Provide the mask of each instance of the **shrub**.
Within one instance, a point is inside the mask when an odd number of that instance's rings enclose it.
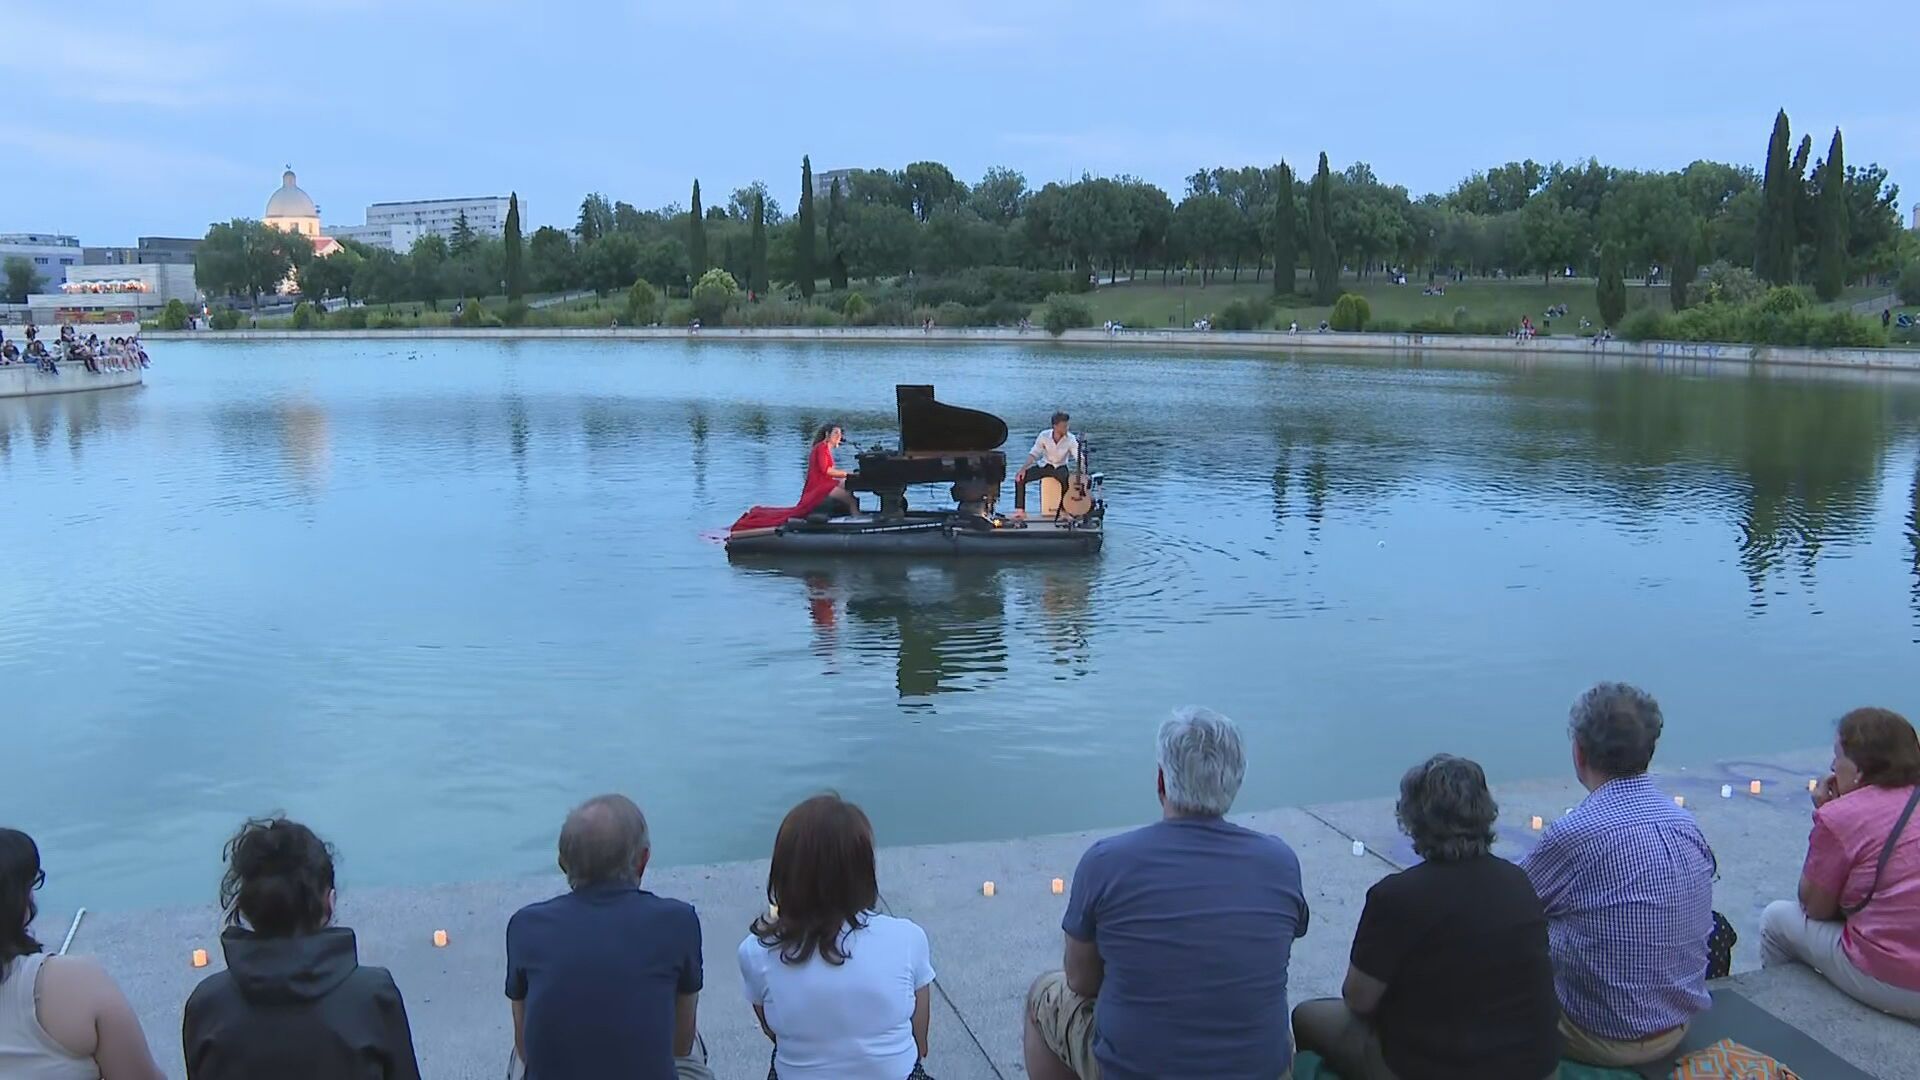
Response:
[[[209,317],[209,325],[216,330],[234,330],[240,325],[240,313],[232,308],[223,308],[213,312]]]
[[[1070,293],[1056,293],[1047,297],[1044,304],[1042,322],[1048,332],[1058,338],[1069,329],[1091,325],[1092,320],[1091,309],[1085,301]]]
[[[1351,293],[1347,293],[1340,296],[1336,301],[1329,316],[1329,322],[1332,329],[1339,331],[1363,331],[1371,317],[1370,306],[1364,297]]]
[[[1738,306],[1747,304],[1759,299],[1765,288],[1750,269],[1721,261],[1712,265],[1706,272],[1704,298],[1706,302]]]
[[[520,326],[526,324],[535,312],[523,300],[513,300],[503,307],[499,314],[501,322],[508,326]]]
[[[504,324],[500,318],[487,311],[478,299],[469,297],[462,302],[459,310],[450,321],[450,325],[465,327],[499,327]]]
[[[869,310],[870,306],[868,302],[860,292],[851,292],[845,298],[841,307],[842,314],[850,321],[856,321]]]
[[[1452,314],[1451,322],[1454,329],[1459,332],[1465,332],[1470,322],[1470,316],[1467,307],[1463,305],[1457,305]]]
[[[1668,327],[1669,318],[1663,313],[1650,307],[1644,307],[1634,311],[1622,319],[1618,327],[1618,336],[1629,341],[1641,341],[1671,339]]]
[[[643,279],[635,282],[628,291],[624,316],[627,326],[647,326],[656,321],[659,308],[659,296],[651,284]]]
[[[685,327],[690,324],[694,316],[692,304],[688,301],[677,301],[668,305],[662,321],[664,325]]]
[[[942,302],[935,310],[933,317],[938,326],[951,328],[972,325],[975,319],[973,309],[963,304],[952,301]]]
[[[386,312],[375,316],[369,322],[370,327],[374,329],[397,329],[404,328],[407,324],[403,317],[390,312]]]
[[[162,330],[182,330],[186,327],[188,316],[187,309],[182,301],[176,298],[168,301],[163,308],[158,318],[158,327]]]
[[[1790,286],[1777,286],[1768,290],[1756,306],[1759,311],[1766,314],[1786,315],[1806,309],[1810,304],[1806,294],[1796,287]]]
[[[1898,278],[1897,291],[1901,303],[1909,305],[1920,305],[1920,258],[1908,263]]]
[[[315,325],[316,315],[314,307],[308,302],[303,300],[296,304],[292,312],[289,325],[294,329],[310,329]]]
[[[1408,325],[1398,320],[1388,319],[1380,319],[1369,322],[1369,326],[1372,331],[1377,333],[1398,334],[1407,332]]]
[[[1029,315],[1031,304],[1008,298],[994,299],[976,311],[979,325],[1000,326],[1013,325]]]
[[[332,328],[349,329],[365,329],[368,324],[368,313],[365,307],[346,307],[332,313],[327,317],[327,325]]]
[[[1236,299],[1227,303],[1211,321],[1216,329],[1236,331],[1249,331],[1263,326],[1270,318],[1272,309],[1270,302],[1263,298],[1250,299]]]
[[[736,280],[725,269],[715,268],[705,272],[693,288],[691,298],[694,314],[704,323],[719,323],[727,310],[740,291]]]

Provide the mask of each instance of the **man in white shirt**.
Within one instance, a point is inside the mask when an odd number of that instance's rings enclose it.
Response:
[[[1078,467],[1079,447],[1078,440],[1069,430],[1069,414],[1057,410],[1052,416],[1050,428],[1040,433],[1020,470],[1015,474],[1015,518],[1025,518],[1025,490],[1028,481],[1051,477],[1065,485],[1072,470]]]

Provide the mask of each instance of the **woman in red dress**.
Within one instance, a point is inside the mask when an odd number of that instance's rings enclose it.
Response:
[[[731,532],[779,526],[794,518],[804,518],[829,503],[839,513],[857,512],[857,500],[841,483],[850,473],[835,466],[833,452],[843,439],[842,428],[836,424],[825,424],[815,435],[800,503],[789,507],[754,506],[731,526]]]

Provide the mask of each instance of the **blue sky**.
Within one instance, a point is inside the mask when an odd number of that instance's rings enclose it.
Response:
[[[962,3],[546,0],[534,5],[478,0],[202,0],[115,4],[0,0],[0,44],[13,71],[0,110],[0,231],[66,231],[91,244],[130,243],[136,235],[198,235],[214,220],[258,215],[288,162],[331,222],[357,223],[369,201],[518,192],[530,203],[530,224],[567,224],[590,189],[646,207],[684,200],[696,175],[709,202],[758,177],[791,209],[803,152],[819,169],[942,160],[968,181],[996,163],[1020,168],[1034,185],[1087,172],[1139,174],[1178,195],[1184,176],[1200,166],[1308,162],[1323,148],[1337,167],[1358,159],[1419,195],[1506,159],[1586,159],[1633,167],[1677,167],[1699,157],[1757,164],[1778,106],[1823,150],[1835,124],[1845,129],[1849,162],[1878,161],[1920,195],[1920,101],[1912,96],[1915,22],[1895,3],[1623,1],[1600,6],[1545,0],[1364,0],[1306,5],[1285,0],[974,0]]]

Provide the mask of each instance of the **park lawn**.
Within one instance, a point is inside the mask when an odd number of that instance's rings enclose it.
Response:
[[[1547,307],[1565,303],[1570,327],[1577,327],[1581,318],[1599,322],[1595,285],[1592,279],[1552,280],[1473,279],[1447,284],[1445,296],[1423,296],[1418,282],[1394,286],[1382,278],[1365,281],[1348,278],[1342,288],[1367,298],[1374,321],[1385,320],[1405,326],[1422,319],[1452,320],[1456,308],[1464,306],[1474,322],[1497,319],[1517,325],[1524,314],[1540,324]],[[1214,315],[1231,300],[1274,299],[1273,321],[1280,326],[1296,320],[1304,327],[1315,326],[1331,311],[1301,294],[1273,299],[1271,279],[1255,285],[1244,272],[1240,284],[1217,280],[1203,289],[1194,278],[1184,287],[1174,282],[1161,286],[1157,276],[1098,288],[1087,296],[1096,325],[1111,320],[1139,329],[1189,325],[1195,320]],[[1663,286],[1648,287],[1629,281],[1627,291],[1630,311],[1644,305],[1669,310],[1668,290]],[[1310,287],[1306,274],[1297,279],[1300,290]]]

